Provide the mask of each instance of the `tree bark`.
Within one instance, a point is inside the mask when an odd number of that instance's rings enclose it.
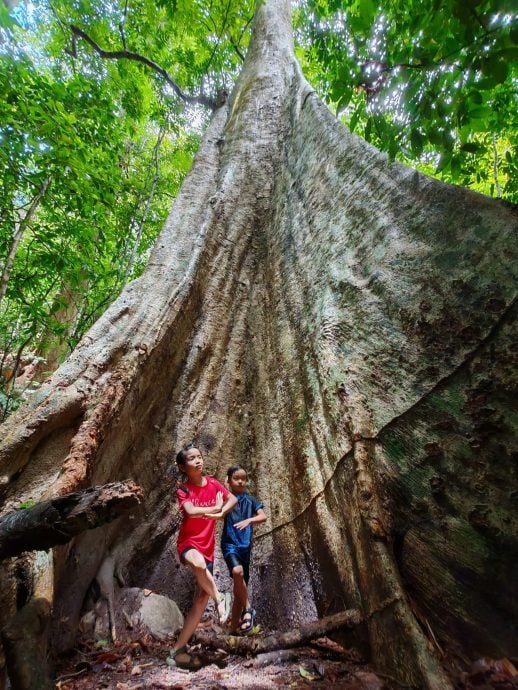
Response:
[[[352,610],[338,613],[300,626],[296,629],[284,632],[273,631],[264,636],[258,637],[224,636],[215,636],[208,632],[198,631],[195,637],[196,641],[206,646],[226,651],[230,653],[244,655],[265,653],[299,646],[313,639],[343,628],[350,628],[357,626],[363,622],[360,612]]]
[[[254,538],[253,600],[261,620],[288,630],[338,610],[359,609],[366,621],[372,659],[380,670],[409,685],[440,690],[450,687],[432,639],[459,658],[508,655],[516,645],[517,602],[512,590],[518,533],[512,481],[517,438],[513,413],[516,368],[511,366],[515,328],[516,207],[436,181],[394,162],[348,131],[327,110],[304,79],[293,54],[288,0],[258,2],[253,37],[242,72],[227,105],[216,111],[143,276],[129,285],[45,386],[5,424],[0,453],[5,512],[22,500],[58,495],[130,474],[143,486],[146,498],[132,529],[116,524],[105,529],[102,542],[82,534],[64,553],[56,549],[52,644],[55,652],[72,645],[83,596],[108,551],[133,584],[153,588],[186,604],[192,595],[171,560],[179,521],[174,501],[175,451],[192,438],[203,449],[208,471],[222,477],[231,462],[247,461],[252,492],[263,500],[269,519]],[[11,612],[15,575],[5,573],[0,597]]]
[[[50,603],[45,599],[34,599],[25,606],[17,614],[1,632],[1,637],[4,648],[7,668],[12,690],[52,690],[54,686],[49,677],[47,658],[47,633],[50,616]]]
[[[95,487],[39,503],[32,507],[8,514],[0,520],[0,560],[17,555],[25,551],[36,550],[46,550],[59,544],[64,544],[85,530],[93,529],[109,522],[124,514],[136,509],[142,497],[142,489],[130,481]]]

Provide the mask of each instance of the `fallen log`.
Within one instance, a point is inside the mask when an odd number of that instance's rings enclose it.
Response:
[[[207,646],[222,649],[230,653],[242,655],[257,654],[292,648],[303,644],[315,638],[320,637],[334,630],[347,627],[351,628],[363,623],[363,618],[359,610],[348,610],[302,625],[296,629],[287,632],[273,631],[264,636],[253,636],[249,637],[226,635],[216,635],[207,631],[197,631],[193,640]]]
[[[112,521],[121,515],[133,509],[139,504],[142,497],[142,489],[132,481],[112,483],[65,495],[39,503],[29,508],[10,513],[0,519],[0,560],[31,550],[45,550],[58,544],[64,544],[83,531],[95,528]]]

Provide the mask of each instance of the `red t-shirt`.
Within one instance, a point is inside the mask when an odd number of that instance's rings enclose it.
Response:
[[[183,518],[178,537],[177,546],[179,555],[188,547],[196,548],[210,563],[214,561],[216,519],[199,516],[190,516],[182,509],[185,503],[190,502],[195,507],[215,507],[217,492],[222,492],[224,501],[226,500],[230,493],[222,484],[212,477],[206,476],[206,486],[197,486],[189,482],[184,483],[189,490],[188,494],[181,489],[177,490],[179,506],[183,513]]]

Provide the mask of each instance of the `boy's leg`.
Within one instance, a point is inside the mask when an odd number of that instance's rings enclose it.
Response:
[[[244,570],[242,565],[236,565],[232,570],[232,574],[234,586],[234,598],[231,617],[231,631],[236,631],[239,627],[242,609],[249,608],[250,604],[248,598],[248,591],[244,576]]]
[[[247,594],[247,600],[244,608],[245,612],[242,614],[240,632],[245,633],[250,632],[255,624],[255,611],[251,606],[248,597],[248,587],[250,563],[251,548],[240,550],[239,558],[243,568],[243,579]]]

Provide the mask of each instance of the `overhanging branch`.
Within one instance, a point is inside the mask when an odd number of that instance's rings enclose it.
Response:
[[[185,102],[191,104],[199,104],[214,110],[217,106],[216,102],[212,99],[203,95],[193,96],[185,93],[172,78],[164,68],[148,58],[144,56],[126,49],[117,51],[108,51],[103,49],[85,32],[75,25],[69,25],[74,36],[81,38],[91,46],[100,57],[113,60],[126,59],[132,61],[139,62],[145,65],[161,76],[173,89],[176,94]]]

